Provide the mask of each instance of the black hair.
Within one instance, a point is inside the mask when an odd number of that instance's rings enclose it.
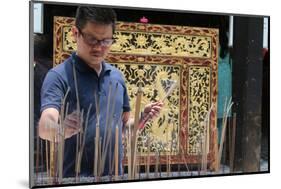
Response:
[[[91,22],[101,24],[106,24],[104,25],[111,24],[112,26],[113,32],[114,34],[115,28],[116,18],[116,14],[114,10],[109,8],[105,8],[88,6],[79,6],[76,12],[76,18],[75,25],[78,29],[82,30],[85,26],[87,22]]]

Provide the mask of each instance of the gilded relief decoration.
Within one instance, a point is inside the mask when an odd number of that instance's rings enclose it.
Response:
[[[116,42],[112,45],[111,50],[112,53],[120,53],[142,55],[148,55],[146,54],[155,55],[162,55],[186,57],[192,57],[211,58],[211,37],[186,35],[164,34],[155,33],[135,32],[134,33],[130,32],[123,32],[117,31],[114,36]]]
[[[70,56],[71,52],[75,50],[76,49],[76,45],[73,41],[73,39],[71,35],[71,26],[75,23],[73,18],[67,17],[56,17],[55,15],[54,20],[54,35],[53,39],[54,47],[53,62],[54,66],[55,66],[61,63],[67,58]]]
[[[180,81],[180,74],[181,70],[180,66],[169,65],[165,65],[159,66],[160,65],[140,64],[128,64],[114,64],[124,75],[126,79],[126,84],[128,91],[130,99],[130,106],[135,108],[135,98],[138,88],[138,86],[142,86],[143,90],[142,100],[141,105],[142,109],[147,104],[150,102],[157,101],[161,100],[165,95],[173,83]],[[162,110],[158,118],[148,122],[145,128],[140,135],[138,142],[138,152],[142,152],[144,155],[148,150],[146,145],[148,142],[148,137],[150,141],[150,152],[160,151],[168,154],[172,151],[178,151],[177,145],[172,145],[172,142],[178,141],[178,134],[172,135],[172,132],[176,133],[179,129],[180,111],[180,91],[177,87],[168,98],[164,101],[165,105]],[[134,115],[134,109],[132,109],[132,115]]]
[[[216,128],[217,78],[218,44],[218,29],[213,29],[182,26],[177,26],[135,23],[117,22],[115,36],[114,34],[115,41],[107,58],[107,61],[113,64],[123,73],[126,80],[132,108],[133,110],[138,85],[144,86],[144,91],[142,103],[142,107],[147,103],[151,101],[159,100],[172,82],[175,80],[179,83],[179,87],[165,102],[165,106],[158,119],[148,123],[139,140],[138,145],[139,152],[143,154],[147,153],[147,148],[144,144],[149,136],[154,141],[149,145],[152,152],[156,150],[173,155],[171,158],[172,163],[199,163],[200,150],[198,144],[203,128],[201,122],[209,108],[214,104],[210,118],[210,128]],[[74,24],[74,19],[66,17],[55,17],[54,30],[54,66],[64,61],[76,47],[71,35],[70,27]],[[208,158],[209,163],[214,161],[214,147],[216,144],[216,136],[210,131],[210,142]],[[177,154],[185,155],[184,159],[178,158]]]
[[[201,137],[204,133],[204,122],[206,118],[208,111],[210,108],[210,78],[211,80],[210,74],[211,72],[209,67],[203,66],[190,66],[189,69],[189,93],[188,98],[189,108],[188,113],[189,111],[188,118],[189,122],[188,133],[189,140],[188,147],[189,145],[188,152],[190,154],[197,154],[198,152],[201,140]]]
[[[64,52],[65,51],[72,52],[76,50],[76,44],[72,36],[71,27],[72,26],[67,26],[63,27],[63,39],[62,43],[63,41],[62,47]]]

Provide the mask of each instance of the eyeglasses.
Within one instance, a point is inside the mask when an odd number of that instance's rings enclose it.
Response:
[[[96,39],[96,38],[89,34],[87,34],[83,32],[79,29],[78,29],[81,34],[83,38],[85,43],[91,46],[100,45],[104,47],[108,47],[111,46],[114,41],[114,39],[113,38],[100,40]]]

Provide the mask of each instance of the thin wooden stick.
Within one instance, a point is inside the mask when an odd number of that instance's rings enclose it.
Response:
[[[95,151],[94,166],[94,175],[96,179],[98,176],[98,171],[99,155],[99,140],[100,142],[99,135],[99,131],[100,133],[99,129],[99,125],[97,123],[96,130],[95,145]]]
[[[74,63],[72,64],[73,70],[73,75],[74,79],[75,91],[77,103],[77,107],[78,115],[79,117],[80,109],[80,103],[78,90],[79,90],[77,79],[76,71]]]
[[[210,108],[206,114],[206,116],[204,120],[204,124],[205,126],[204,130],[203,143],[202,157],[201,172],[204,174],[206,174],[207,170],[208,157],[209,149],[209,140],[210,130],[209,132],[210,122],[209,124],[210,116],[211,112],[214,106],[213,102]]]
[[[46,145],[45,149],[46,161],[46,173],[48,179],[50,175],[49,174],[49,160],[48,155],[49,157],[48,152],[48,140],[45,140],[45,147]]]
[[[159,157],[158,152],[159,154],[158,149],[156,149],[155,154],[156,159],[155,168],[154,172],[155,170],[155,175],[154,175],[156,179],[158,176],[158,170],[159,172],[158,167],[159,161]]]
[[[50,143],[50,175],[53,179],[53,183],[54,183],[55,173],[55,135],[53,130],[51,130],[52,135],[51,133],[51,135],[53,138],[52,142],[51,140]]]
[[[174,82],[171,86],[166,94],[162,99],[161,102],[165,102],[164,101],[168,96],[170,96],[173,91],[177,86],[177,81],[174,81]]]
[[[127,156],[128,162],[128,179],[131,180],[132,178],[132,161],[131,157],[132,159],[131,154],[132,156],[131,149],[132,151],[131,144],[132,146],[131,141],[131,125],[129,125],[128,130],[128,141],[127,150],[127,154],[128,158]]]
[[[185,166],[187,171],[189,172],[189,169],[186,158],[185,159],[185,154],[181,153],[181,156],[184,161]],[[180,144],[180,146],[182,150],[183,153],[184,149],[182,144]]]
[[[101,160],[102,156],[101,152],[102,148],[102,137],[100,137],[99,146],[99,150],[98,154],[99,154],[98,160],[99,162],[98,163],[99,167],[98,172],[98,176],[97,180],[98,182],[102,174],[101,169],[102,169]]]
[[[141,106],[141,101],[143,93],[141,86],[140,85],[137,92],[136,103],[135,111],[134,126],[132,142],[132,146],[133,148],[131,152],[132,154],[132,158],[133,164],[132,162],[133,167],[132,174],[133,174],[133,178],[135,178],[136,159],[137,143],[137,138],[139,134],[138,126],[139,124],[139,118]]]
[[[199,172],[205,174],[206,172],[205,162],[207,161],[206,158],[206,153],[207,155],[206,149],[207,143],[206,138],[207,140],[207,130],[206,132],[207,128],[207,123],[206,126],[204,130],[204,134],[202,140],[202,153],[201,151],[202,157],[201,168],[201,172]]]
[[[230,172],[233,172],[234,170],[234,159],[235,149],[235,145],[236,129],[236,113],[234,113],[233,116],[232,135],[231,140],[232,138],[231,147],[230,162]]]
[[[114,158],[112,160],[112,165],[111,174],[113,171],[113,167],[114,169],[114,176],[115,174],[114,179],[117,180],[118,180],[119,174],[119,126],[121,129],[121,133],[122,131],[122,116],[120,116],[115,127],[115,136],[114,153]]]
[[[108,134],[108,124],[110,113],[110,102],[112,90],[112,83],[110,80],[109,85],[109,89],[107,103],[106,116],[105,131],[103,137],[103,143],[102,152],[102,156],[104,156],[105,146],[106,141],[107,137],[106,137]]]
[[[133,168],[132,172],[134,180],[135,179],[137,170],[136,169],[137,165],[136,161],[137,155],[137,139],[139,135],[139,130],[136,130],[138,131],[134,134],[133,141],[133,146],[132,144],[133,148],[133,153],[132,157],[133,163],[132,162],[133,167],[131,168]]]
[[[76,178],[76,182],[79,182],[79,176],[80,170],[79,172],[80,166],[80,162],[79,164],[81,153],[80,148],[81,150],[81,143],[83,131],[83,117],[84,111],[82,108],[81,115],[79,116],[80,118],[80,124],[79,122],[81,130],[80,131],[77,135],[76,140],[77,144],[76,142],[76,161],[75,168]]]
[[[118,159],[119,153],[119,148],[118,150],[119,146],[119,132],[118,123],[115,129],[115,178],[117,181],[118,177],[119,174],[118,173],[119,157]]]
[[[118,83],[116,83],[115,92],[114,90],[112,101],[112,110],[110,115],[109,116],[108,125],[105,126],[107,127],[106,136],[107,138],[105,147],[103,151],[102,164],[103,165],[102,172],[104,171],[105,160],[107,155],[108,150],[108,146],[109,146],[111,151],[111,145],[112,137],[111,139],[112,133],[112,122],[114,115],[116,101],[116,97],[118,88]],[[111,160],[112,152],[110,152],[109,157],[109,165],[110,163],[109,171],[110,173],[111,167]],[[109,101],[108,103],[110,103]]]
[[[214,161],[211,165],[212,169],[216,170],[214,171],[216,172],[220,171],[218,169],[218,147],[219,149],[218,144],[218,131],[217,127],[213,127],[211,131],[212,133],[214,144],[213,148],[214,156]]]
[[[147,145],[147,160],[146,173],[146,177],[149,178],[150,166],[150,138],[148,134]]]
[[[225,136],[225,132],[227,120],[227,115],[228,115],[231,108],[233,104],[231,101],[231,98],[230,98],[227,108],[225,108],[226,112],[225,110],[224,115],[222,129],[220,143],[220,145],[218,155],[218,161],[217,170],[221,169],[220,168],[220,165],[222,154],[224,140]]]
[[[158,154],[159,156],[159,170],[158,168],[159,172],[159,176],[161,179],[162,175],[162,169],[161,171],[162,167],[160,162],[161,158],[161,152],[160,150]]]
[[[181,152],[179,140],[179,135],[177,138],[177,146],[179,146],[179,151],[177,155],[178,161],[178,168],[177,166],[178,170],[178,174],[180,177],[180,164],[181,160],[180,162],[181,158]]]
[[[99,142],[100,138],[99,140],[100,134],[100,119],[99,121],[100,117],[100,112],[99,105],[100,107],[99,101],[99,97],[95,91],[94,95],[95,99],[96,118],[96,134],[94,142],[95,140],[95,150],[94,161],[94,165],[93,174],[95,177],[96,179],[98,176],[98,170],[99,154]]]
[[[169,157],[168,166],[168,176],[170,176],[171,170],[171,153],[173,156],[173,147],[172,149],[173,144],[173,140],[172,133],[171,134],[171,140],[170,149],[170,153],[168,157]],[[174,123],[173,124],[174,126]],[[173,129],[174,131],[174,128]]]
[[[55,142],[51,141],[53,142],[50,142],[50,177],[53,178],[55,177],[55,157],[54,159],[55,153]]]
[[[168,124],[167,122],[166,129],[166,141],[167,145],[166,156],[166,173],[168,176],[168,169],[169,163],[168,148]]]
[[[43,146],[43,141],[44,140],[40,139],[40,150],[41,164],[41,173],[42,183],[43,181],[43,174],[42,174],[44,171],[44,165],[43,167],[44,163]]]
[[[82,143],[79,151],[78,158],[78,167],[77,174],[80,175],[81,169],[81,163],[83,155],[85,143],[87,133],[88,125],[89,116],[92,105],[93,104],[90,104],[88,110],[86,117],[85,126],[84,132],[83,132],[81,137],[82,139]],[[83,111],[82,114],[83,116]]]

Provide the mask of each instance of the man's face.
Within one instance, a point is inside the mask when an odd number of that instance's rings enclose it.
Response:
[[[73,34],[76,40],[77,44],[77,52],[78,56],[84,60],[90,67],[95,68],[99,68],[100,63],[104,60],[108,53],[113,40],[112,39],[113,35],[112,26],[111,24],[107,25],[104,25],[91,22],[87,22],[87,23],[84,28],[80,29],[74,26],[73,29]]]

